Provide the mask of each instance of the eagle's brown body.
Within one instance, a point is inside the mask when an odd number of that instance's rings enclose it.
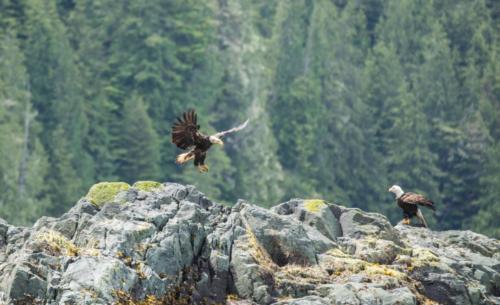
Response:
[[[188,153],[181,154],[177,159],[177,163],[184,163],[194,158],[194,165],[200,167],[200,170],[204,165],[206,154],[212,145],[210,138],[199,131],[200,127],[197,123],[197,116],[194,110],[183,113],[182,118],[177,118],[177,122],[172,127],[172,142],[181,149],[189,149]]]
[[[432,201],[428,199],[421,195],[409,192],[402,195],[397,201],[399,207],[403,209],[403,214],[404,218],[411,218],[417,216],[418,210],[418,205],[425,206],[434,210],[435,208]]]
[[[248,120],[243,124],[239,126],[223,132],[219,132],[210,136],[205,135],[199,131],[200,127],[197,123],[197,113],[193,110],[183,113],[182,118],[177,118],[177,122],[172,127],[172,142],[178,147],[188,151],[179,155],[176,160],[177,163],[182,164],[194,159],[194,165],[202,172],[208,171],[208,167],[205,163],[207,152],[213,144],[223,145],[221,138],[226,135],[233,132],[238,131],[246,127]]]
[[[396,194],[396,200],[398,205],[403,211],[403,224],[409,224],[412,217],[417,217],[426,228],[428,226],[423,215],[420,210],[418,206],[424,206],[429,208],[435,211],[434,203],[422,195],[410,192],[404,193],[402,189],[399,186],[395,185],[388,190]]]

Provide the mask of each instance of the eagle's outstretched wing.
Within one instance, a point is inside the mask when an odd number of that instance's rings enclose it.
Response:
[[[211,136],[213,136],[219,138],[221,138],[228,134],[239,131],[245,128],[247,125],[249,121],[249,119],[247,119],[244,123],[238,126],[225,131],[219,132]]]
[[[194,145],[199,141],[202,136],[198,131],[200,127],[197,123],[197,115],[194,110],[190,110],[182,114],[182,118],[177,118],[177,120],[172,127],[172,142],[177,146],[182,149],[186,149]]]
[[[435,210],[434,203],[430,200],[419,194],[408,192],[409,193],[405,193],[401,196],[401,200],[409,204],[416,204],[428,207],[432,209],[433,210]]]

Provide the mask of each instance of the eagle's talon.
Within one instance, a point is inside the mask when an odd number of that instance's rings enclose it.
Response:
[[[200,173],[208,172],[208,166],[206,165],[198,165],[198,169]]]
[[[410,219],[408,218],[404,218],[402,222],[404,225],[410,225]]]

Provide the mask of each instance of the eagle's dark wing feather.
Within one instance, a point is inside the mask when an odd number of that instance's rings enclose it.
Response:
[[[409,193],[405,193],[399,198],[404,202],[409,204],[420,205],[428,207],[434,210],[435,210],[434,203],[430,200],[419,194],[408,192]]]
[[[182,118],[177,118],[177,122],[172,126],[172,142],[177,146],[182,149],[186,149],[197,144],[203,136],[198,131],[200,127],[197,123],[197,115],[194,110],[190,110],[182,114]]]

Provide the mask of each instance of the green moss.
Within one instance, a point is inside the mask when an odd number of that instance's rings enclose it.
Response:
[[[96,206],[101,206],[108,202],[112,201],[117,194],[121,191],[127,190],[131,187],[129,184],[122,182],[102,182],[96,184],[92,186],[86,196],[86,198]]]
[[[308,211],[312,213],[316,213],[320,211],[322,209],[327,206],[324,201],[325,200],[316,199],[312,199],[310,200],[306,200],[304,203],[304,208]]]
[[[133,184],[133,187],[140,190],[148,192],[152,190],[161,186],[161,183],[153,181],[138,181]]]

